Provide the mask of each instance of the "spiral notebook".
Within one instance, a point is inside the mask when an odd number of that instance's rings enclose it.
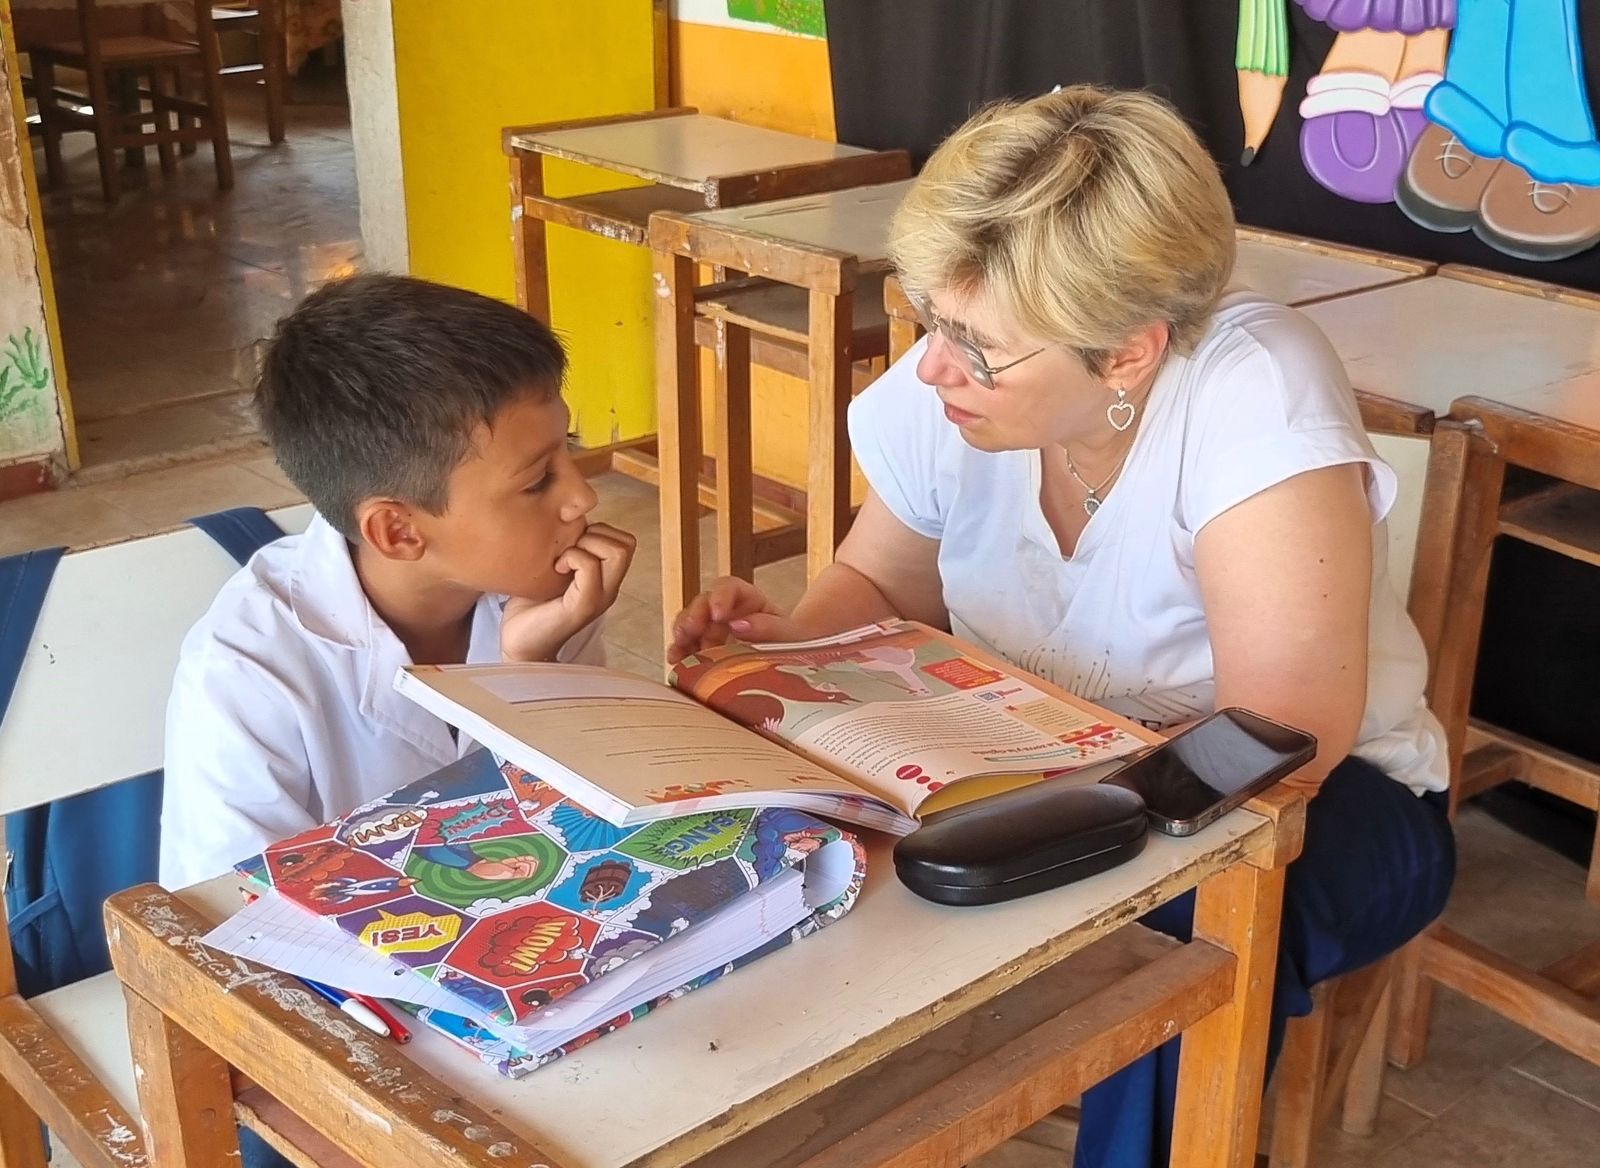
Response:
[[[208,943],[286,972],[399,1003],[509,1076],[524,1074],[735,968],[839,919],[854,904],[864,873],[864,853],[855,838],[794,808],[720,809],[619,828],[592,815],[528,773],[481,751],[317,829],[278,843],[237,868],[264,894],[208,937]]]

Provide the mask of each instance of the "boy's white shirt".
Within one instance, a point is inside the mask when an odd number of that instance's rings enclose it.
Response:
[[[446,724],[396,692],[392,682],[409,653],[364,595],[343,537],[318,515],[302,535],[289,536],[264,547],[229,581],[183,644],[167,712],[160,882],[174,890],[224,874],[235,864],[279,840],[315,827],[460,758],[476,745],[464,734],[454,740]],[[485,596],[474,612],[467,661],[500,661],[499,635],[504,598]],[[604,651],[598,619],[562,646],[558,660],[603,665]]]

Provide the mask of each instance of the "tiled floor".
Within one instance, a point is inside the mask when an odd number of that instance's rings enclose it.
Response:
[[[236,179],[234,191],[217,192],[209,146],[181,160],[175,177],[163,176],[152,157],[142,171],[124,171],[126,190],[113,208],[100,197],[93,151],[86,134],[64,138],[70,180],[62,189],[44,192],[44,218],[61,325],[68,386],[74,405],[84,466],[80,481],[119,477],[128,472],[260,445],[244,394],[253,376],[258,344],[308,289],[353,269],[360,257],[354,166],[342,79],[336,71],[296,78],[285,143],[269,145],[258,89],[230,85],[228,109]]]
[[[1363,1140],[1331,1132],[1323,1139],[1318,1168],[1573,1168],[1596,1162],[1595,1144],[1600,1135],[1600,1068],[1585,1063],[1453,994],[1440,991],[1427,1060],[1409,1072],[1390,1071],[1376,1133]],[[1583,899],[1583,870],[1469,807],[1459,819],[1460,877],[1448,919],[1458,930],[1535,965],[1600,937],[1600,911]],[[183,466],[0,505],[0,554],[40,543],[101,542],[171,526],[189,515],[237,504],[281,505],[299,498],[268,459],[258,455]],[[608,620],[607,641],[614,666],[659,677],[663,655],[655,490],[614,473],[595,480],[603,498],[598,517],[637,532],[641,546],[619,602]],[[1059,1122],[1041,1136],[1050,1146],[1017,1139],[982,1160],[980,1168],[1054,1168],[1067,1162],[1061,1146],[1064,1127]],[[803,585],[801,560],[760,568],[759,580],[781,604],[791,604]],[[706,547],[714,539],[707,518]]]

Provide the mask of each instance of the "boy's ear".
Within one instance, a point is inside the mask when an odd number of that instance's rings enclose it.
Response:
[[[358,529],[364,541],[383,557],[394,560],[411,562],[421,559],[426,549],[426,540],[415,522],[412,508],[396,500],[379,498],[365,501],[358,506],[356,516]]]

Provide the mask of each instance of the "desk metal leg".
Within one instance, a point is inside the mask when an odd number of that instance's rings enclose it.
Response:
[[[695,264],[691,259],[671,253],[657,251],[654,255],[654,288],[658,301],[656,321],[656,374],[658,381],[658,448],[661,524],[661,547],[664,630],[670,639],[672,622],[680,611],[698,592],[700,585],[699,510],[698,488],[702,456],[701,412],[697,381],[698,355],[694,339]]]
[[[850,520],[850,458],[846,418],[852,387],[853,288],[836,295],[815,291],[809,293],[809,385],[807,513],[807,577],[812,580],[833,561],[835,551],[845,534]]]
[[[131,1046],[150,1162],[156,1168],[215,1168],[238,1163],[239,1151],[229,1067],[222,1059],[131,989],[126,992]]]
[[[1265,1059],[1284,885],[1284,866],[1260,868],[1241,862],[1206,880],[1198,889],[1193,935],[1236,955],[1231,1001],[1191,1027],[1184,1035],[1175,1111],[1172,1162],[1190,1168],[1252,1168],[1264,1085]]]

